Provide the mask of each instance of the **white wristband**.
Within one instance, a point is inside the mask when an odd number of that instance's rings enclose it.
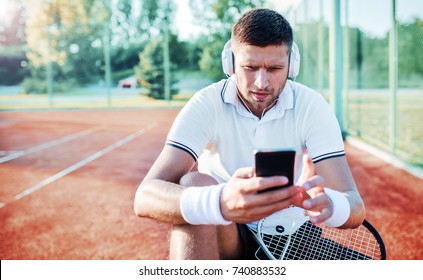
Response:
[[[322,223],[325,225],[331,227],[338,227],[344,224],[348,219],[350,215],[350,205],[348,200],[344,194],[340,192],[328,188],[324,188],[325,192],[329,197],[332,203],[333,209],[333,213],[331,217]]]
[[[200,187],[189,187],[184,190],[181,196],[180,203],[180,209],[183,217],[189,224],[196,225],[204,224],[225,225],[231,224],[231,222],[224,219],[220,210],[220,195],[225,184],[221,184],[217,185]]]

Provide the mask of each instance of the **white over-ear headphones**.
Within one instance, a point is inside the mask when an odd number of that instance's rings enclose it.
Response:
[[[223,71],[226,75],[230,76],[235,73],[234,72],[234,59],[231,47],[231,40],[229,40],[225,45],[222,52],[222,65]],[[292,49],[290,53],[290,58],[289,67],[288,78],[294,78],[299,75],[300,63],[300,56],[299,49],[296,43],[294,42],[293,41],[292,48]]]

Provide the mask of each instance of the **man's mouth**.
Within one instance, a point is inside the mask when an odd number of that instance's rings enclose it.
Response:
[[[256,100],[264,100],[268,97],[269,93],[265,92],[252,92],[252,94]]]

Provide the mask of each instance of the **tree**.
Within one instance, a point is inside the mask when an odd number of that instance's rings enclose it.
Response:
[[[193,12],[200,24],[206,26],[210,33],[201,38],[200,39],[200,43],[203,47],[202,55],[199,64],[201,71],[209,78],[213,80],[218,80],[225,77],[222,71],[221,58],[221,52],[226,41],[230,39],[231,29],[232,26],[238,17],[247,10],[253,8],[262,6],[265,1],[263,0],[191,0],[190,5]]]
[[[45,76],[35,75],[36,72],[43,73],[49,62],[53,65],[55,86],[55,91],[60,90],[59,83],[72,85],[76,83],[83,84],[97,80],[101,72],[102,58],[101,40],[103,33],[103,23],[106,19],[107,14],[103,0],[77,0],[73,1],[59,0],[53,0],[42,2],[35,0],[26,0],[27,14],[26,27],[27,31],[27,54],[31,71],[30,81],[45,81]],[[29,86],[28,82],[23,85]]]
[[[423,73],[423,20],[421,19],[415,18],[413,22],[406,24],[399,25],[399,29],[398,34],[399,38],[398,43],[398,61],[399,71],[398,73],[400,86],[416,86],[423,87]]]
[[[200,70],[209,78],[213,80],[218,80],[224,78],[225,76],[222,69],[221,59],[221,53],[224,45],[226,41],[227,37],[223,38],[218,32],[210,36],[203,37],[202,45],[204,46],[200,59],[199,64]]]
[[[147,90],[147,95],[153,98],[158,99],[165,99],[164,87],[163,48],[162,42],[159,40],[154,40],[149,42],[139,56],[140,63],[135,68],[135,74],[137,78],[140,82],[142,87]],[[171,77],[171,85],[175,85],[176,81],[173,75]],[[172,86],[171,89],[171,95],[173,95],[178,91]]]
[[[20,83],[26,74],[27,59],[24,51],[25,35],[25,24],[23,17],[25,9],[21,0],[18,0],[13,2],[11,0],[8,4],[9,9],[6,10],[8,17],[0,17],[0,84],[9,85],[14,85]],[[7,7],[2,6],[1,9],[5,9]]]
[[[135,68],[136,76],[140,81],[141,85],[148,90],[148,95],[155,98],[162,99],[169,99],[178,91],[174,86],[176,80],[173,71],[176,65],[180,66],[189,64],[189,60],[186,55],[186,46],[178,41],[177,36],[173,35],[171,28],[171,24],[173,16],[173,1],[168,0],[158,1],[146,0],[142,2],[147,14],[148,24],[153,28],[152,32],[159,31],[158,36],[148,44],[140,55],[140,64]]]

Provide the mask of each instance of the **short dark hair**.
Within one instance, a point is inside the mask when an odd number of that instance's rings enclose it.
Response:
[[[275,11],[268,9],[258,8],[249,11],[242,15],[242,16],[235,24],[232,29],[232,38],[239,41],[240,43],[262,47],[273,45],[286,45],[291,50],[293,39],[293,31],[288,21],[280,14]]]

